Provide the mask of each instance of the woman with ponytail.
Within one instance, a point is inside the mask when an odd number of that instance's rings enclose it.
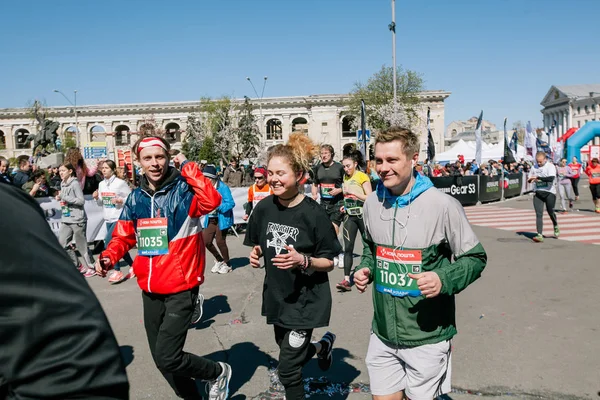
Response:
[[[269,184],[274,193],[258,203],[250,216],[244,244],[252,247],[250,262],[253,267],[261,268],[261,257],[264,261],[265,273],[262,313],[267,319],[267,324],[274,326],[275,339],[280,349],[278,373],[288,400],[305,399],[301,368],[316,354],[320,369],[328,370],[333,360],[331,356],[335,335],[327,331],[320,341],[311,343],[313,329],[328,326],[331,312],[332,300],[327,272],[333,271],[333,259],[342,251],[334,230],[324,209],[311,198],[305,196],[299,188],[299,183],[309,169],[311,161],[318,149],[306,136],[300,133],[291,134],[288,144],[275,146],[269,150],[267,171]]]

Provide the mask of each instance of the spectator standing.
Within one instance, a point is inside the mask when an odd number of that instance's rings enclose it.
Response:
[[[0,183],[12,184],[12,178],[9,174],[9,164],[8,160],[3,157],[0,157]]]
[[[31,174],[30,180],[25,184],[23,185],[22,189],[29,193],[34,198],[48,197],[50,193],[49,192],[49,188],[46,182],[46,173],[42,170],[37,170]]]
[[[248,189],[248,201],[246,204],[245,210],[244,221],[247,221],[252,211],[260,201],[272,194],[273,194],[273,190],[272,190],[267,182],[267,170],[263,167],[257,167],[254,172],[254,179],[255,183]]]
[[[226,185],[231,188],[238,187],[242,187],[244,179],[244,172],[238,165],[237,159],[233,158],[229,166],[224,170],[222,182]]]
[[[26,184],[29,179],[31,172],[31,164],[28,158],[24,157],[19,160],[18,170],[15,175],[13,179],[13,184],[18,187],[21,188]]]

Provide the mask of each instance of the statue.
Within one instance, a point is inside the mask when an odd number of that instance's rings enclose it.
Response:
[[[36,149],[40,146],[42,146],[41,152],[41,156],[45,156],[49,154],[46,150],[46,146],[51,143],[58,150],[56,142],[58,138],[57,130],[58,130],[60,124],[58,122],[46,119],[40,122],[39,127],[39,132],[36,134],[31,134],[26,138],[27,142],[34,141],[32,155],[36,157]]]

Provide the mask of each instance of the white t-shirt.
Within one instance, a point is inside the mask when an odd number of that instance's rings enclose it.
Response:
[[[105,179],[99,183],[97,203],[103,207],[103,217],[106,222],[114,222],[118,220],[125,202],[128,196],[131,192],[131,189],[125,181],[114,176],[109,179]],[[120,198],[123,200],[123,204],[113,204],[112,201],[115,198]]]
[[[551,193],[556,194],[556,181],[557,171],[555,165],[551,163],[548,159],[544,165],[544,166],[531,169],[532,176],[539,177],[554,177],[554,179],[550,182],[539,181],[535,182],[535,191],[547,191]]]

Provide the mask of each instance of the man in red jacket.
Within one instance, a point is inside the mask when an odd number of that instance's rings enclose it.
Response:
[[[183,351],[187,333],[198,296],[199,286],[204,280],[205,259],[205,247],[202,239],[200,217],[217,208],[221,202],[221,197],[195,163],[188,162],[182,153],[176,154],[174,162],[180,165],[181,172],[169,165],[169,144],[162,137],[150,136],[138,140],[132,150],[136,154],[144,172],[140,187],[134,190],[128,197],[109,243],[96,265],[97,272],[103,275],[117,263],[128,250],[137,245],[138,253],[133,265],[142,292],[144,312],[144,323],[151,353],[157,366],[177,395],[185,399],[200,399],[194,379],[207,380],[209,385],[209,400],[227,399],[231,368],[227,363],[218,363]]]

